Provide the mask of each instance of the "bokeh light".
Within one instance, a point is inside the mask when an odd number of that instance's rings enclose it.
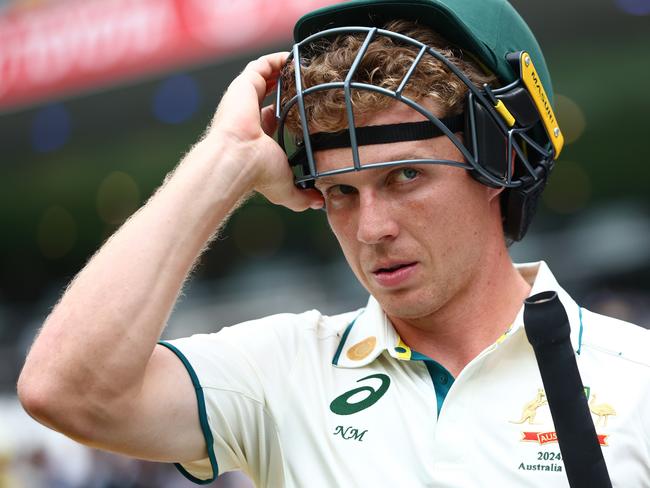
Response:
[[[44,153],[56,150],[60,148],[68,141],[71,131],[71,123],[69,114],[65,107],[59,103],[55,103],[46,106],[37,111],[34,117],[31,128],[31,138],[32,146],[36,152]]]
[[[135,211],[140,206],[140,191],[138,186],[134,179],[126,173],[117,171],[109,174],[102,182],[99,187],[97,195],[97,211],[101,219],[105,222],[112,225],[119,225]]]
[[[246,256],[256,258],[268,258],[277,253],[283,244],[286,232],[284,223],[277,210],[269,206],[255,205],[243,209],[233,218],[232,234],[235,245]]]
[[[195,114],[199,107],[200,95],[199,87],[193,78],[185,74],[179,74],[166,79],[159,86],[154,95],[153,102],[153,111],[156,118],[161,121],[170,124],[178,124],[187,121]]]
[[[617,7],[626,13],[633,15],[641,16],[650,14],[650,0],[614,0]]]
[[[41,251],[44,256],[51,259],[56,259],[65,256],[73,247],[77,239],[77,226],[73,217],[66,209],[60,206],[52,206],[45,211],[40,220],[37,231],[37,240]]]
[[[543,194],[543,202],[550,209],[561,214],[568,214],[576,212],[585,206],[591,197],[592,191],[592,185],[591,178],[580,164],[575,162],[562,160],[560,158],[549,180],[549,183]]]
[[[565,139],[565,144],[570,144],[578,140],[583,133],[586,127],[586,121],[583,111],[577,103],[568,97],[557,93],[556,98],[556,114]]]

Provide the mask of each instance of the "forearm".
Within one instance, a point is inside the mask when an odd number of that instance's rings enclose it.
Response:
[[[218,147],[210,147],[205,140],[193,149],[157,193],[112,236],[75,279],[47,320],[27,359],[20,381],[29,380],[31,395],[48,395],[51,403],[73,392],[93,395],[96,401],[111,400],[130,390],[137,389],[153,350],[185,279],[206,244],[239,200],[251,190],[251,183],[240,163],[228,160],[234,156]]]
[[[272,202],[297,211],[322,207],[322,196],[315,190],[298,190],[285,154],[271,136],[276,127],[272,106],[261,108],[262,101],[269,94],[288,53],[273,53],[252,61],[230,85],[222,99],[204,139],[194,147],[161,188],[99,251],[75,279],[46,321],[28,356],[18,384],[19,398],[28,412],[43,423],[87,444],[153,459],[193,459],[204,454],[205,446],[198,419],[192,384],[181,363],[168,351],[155,346],[181,288],[201,252],[238,202],[254,190],[260,192]]]

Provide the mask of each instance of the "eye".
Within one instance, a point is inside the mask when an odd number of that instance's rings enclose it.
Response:
[[[353,186],[341,184],[335,185],[327,189],[326,194],[330,197],[334,197],[353,194],[357,191]]]
[[[413,180],[420,174],[420,171],[414,168],[409,167],[400,168],[392,174],[393,180],[397,182],[405,182]]]

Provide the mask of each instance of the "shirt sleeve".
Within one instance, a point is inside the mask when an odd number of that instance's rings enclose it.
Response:
[[[269,405],[269,396],[282,395],[283,380],[290,372],[297,347],[290,331],[299,316],[284,314],[225,328],[215,334],[200,334],[185,338],[159,343],[175,353],[189,373],[196,393],[201,428],[205,439],[208,455],[206,459],[175,465],[184,476],[198,484],[210,484],[220,473],[238,469],[244,471],[259,485],[267,485],[271,480],[283,479],[281,451],[274,413]]]

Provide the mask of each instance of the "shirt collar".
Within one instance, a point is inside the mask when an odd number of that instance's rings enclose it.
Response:
[[[411,360],[411,349],[404,344],[375,298],[370,296],[367,305],[355,319],[347,326],[342,335],[332,362],[334,366],[346,368],[362,367],[371,363],[385,350],[394,358],[404,360]],[[530,296],[543,291],[556,291],[566,311],[571,328],[571,340],[575,351],[579,351],[582,324],[580,310],[574,301],[560,286],[544,260],[536,263],[527,263],[514,265],[518,271],[531,286]],[[512,325],[496,343],[500,343],[515,333],[523,332],[523,304]]]
[[[573,348],[576,352],[580,352],[582,336],[582,314],[581,309],[577,304],[563,288],[559,284],[546,263],[542,261],[534,263],[525,263],[514,265],[522,276],[531,286],[529,297],[544,291],[555,291],[565,310],[568,318],[571,330],[570,336]],[[507,331],[505,335],[509,335],[518,331],[525,333],[523,329],[524,324],[523,319],[524,307],[522,305],[511,328]]]
[[[393,327],[376,299],[370,295],[367,305],[361,312],[346,328],[342,335],[336,352],[332,362],[334,366],[348,368],[360,367],[371,363],[382,352],[394,345],[397,335]]]

